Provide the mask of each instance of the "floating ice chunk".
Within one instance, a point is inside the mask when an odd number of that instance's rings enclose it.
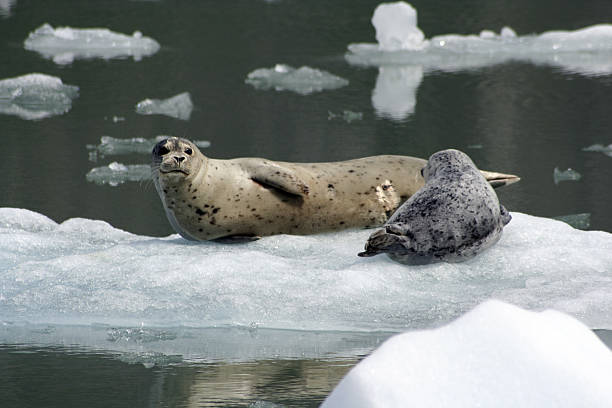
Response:
[[[379,116],[389,118],[395,120],[403,120],[415,112],[416,100],[416,94],[421,82],[423,78],[423,69],[419,66],[385,66],[380,67],[375,86],[372,93],[372,105]]]
[[[553,179],[555,184],[564,181],[578,181],[583,177],[580,173],[570,168],[564,171],[562,171],[555,167],[553,173]]]
[[[601,144],[595,144],[590,146],[589,146],[582,149],[584,151],[591,151],[604,153],[606,155],[612,157],[612,144],[605,146]]]
[[[349,110],[345,110],[340,114],[336,114],[330,111],[328,111],[328,120],[339,118],[343,119],[345,121],[350,124],[352,122],[358,120],[362,120],[363,118],[363,113],[361,112],[354,112]]]
[[[71,85],[65,85],[60,78],[38,73],[33,73],[17,77],[0,80],[0,113],[15,115],[27,120],[36,120],[66,113],[72,108],[72,100],[78,96],[79,87]]]
[[[416,12],[408,3],[399,2],[379,5],[374,13],[376,17],[380,9],[384,10],[389,24],[378,23],[380,27],[376,27],[378,44],[350,44],[348,48],[349,52],[345,57],[349,63],[357,65],[375,66],[390,65],[420,65],[426,71],[445,71],[452,72],[479,68],[511,61],[525,61],[540,65],[550,65],[569,72],[592,76],[608,74],[612,73],[612,24],[603,24],[587,27],[573,31],[551,31],[536,35],[519,36],[509,27],[503,27],[499,35],[489,30],[484,30],[478,35],[463,35],[451,34],[436,36],[428,40],[418,40],[420,31],[416,25]],[[415,30],[413,46],[399,47],[400,40],[385,40],[389,38],[404,38],[410,30]],[[408,45],[413,40],[406,40]],[[384,33],[379,35],[379,29]]]
[[[101,323],[124,327],[156,326],[173,327],[184,325],[195,327],[228,326],[312,330],[353,330],[396,331],[411,328],[430,328],[449,321],[492,296],[531,309],[552,308],[570,313],[593,328],[612,328],[612,233],[577,230],[562,222],[515,213],[498,244],[465,263],[406,267],[385,258],[365,260],[356,256],[372,231],[358,230],[310,236],[273,235],[241,246],[213,242],[193,243],[175,236],[157,238],[128,234],[100,221],[72,219],[57,225],[44,217],[25,210],[0,209],[0,274],[2,281],[0,296],[0,320],[49,324],[84,324]]]
[[[375,10],[371,21],[376,31],[376,37],[380,49],[386,51],[409,50],[420,50],[428,46],[423,33],[417,26],[417,11],[409,4],[402,1],[394,3],[384,3],[379,5]]]
[[[35,51],[59,64],[70,64],[76,59],[87,59],[98,58],[107,59],[132,57],[137,62],[144,57],[152,55],[158,51],[160,47],[156,41],[148,37],[143,37],[141,32],[135,31],[131,36],[119,33],[113,32],[106,28],[88,28],[84,29],[65,27],[59,27],[55,29],[50,25],[45,23],[30,34],[24,42],[25,49]]]
[[[253,86],[257,89],[264,90],[274,89],[278,91],[291,91],[303,95],[307,95],[316,92],[320,92],[324,90],[333,90],[348,85],[349,81],[325,71],[305,66],[296,69],[290,66],[282,64],[277,64],[274,68],[263,68],[257,69],[249,73],[245,82]]]
[[[116,162],[112,162],[107,166],[92,168],[86,175],[87,181],[96,183],[97,184],[107,184],[114,187],[122,184],[127,181],[132,181],[139,182],[151,180],[151,169],[150,165],[126,165]]]
[[[323,408],[346,407],[383,407],[387,408],[411,406],[448,407],[546,407],[607,407],[612,406],[612,388],[609,383],[612,373],[612,353],[587,327],[567,315],[553,311],[534,313],[497,301],[488,301],[450,324],[435,330],[410,332],[392,337],[350,371],[322,404]]]
[[[99,154],[99,156],[112,155],[119,155],[136,153],[141,154],[151,154],[153,147],[159,142],[172,136],[159,135],[154,138],[136,138],[122,139],[109,136],[102,136],[98,145],[86,145],[86,148],[91,152],[95,152],[95,160]],[[200,148],[205,148],[211,146],[209,141],[198,140],[193,142]]]
[[[591,213],[580,213],[578,214],[573,214],[561,216],[554,217],[554,219],[564,222],[568,224],[577,229],[586,230],[590,227],[590,219]]]
[[[168,116],[183,120],[189,120],[193,107],[189,92],[185,92],[163,100],[157,99],[146,99],[140,102],[136,106],[136,112],[143,115],[148,115],[159,114]]]

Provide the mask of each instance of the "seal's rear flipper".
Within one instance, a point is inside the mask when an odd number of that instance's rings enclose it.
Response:
[[[502,205],[500,203],[500,213],[503,224],[506,225],[510,222],[512,218],[510,214],[506,208]]]
[[[520,177],[510,174],[499,173],[480,170],[480,171],[485,178],[491,185],[494,188],[505,186],[516,183],[516,182],[520,181]]]

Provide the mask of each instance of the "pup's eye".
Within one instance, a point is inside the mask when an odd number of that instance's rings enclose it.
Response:
[[[424,177],[424,168],[421,168],[420,172],[422,177]]]
[[[161,146],[158,151],[159,155],[162,156],[168,154],[170,152],[168,148],[165,146]]]
[[[186,147],[185,152],[187,155],[191,155],[193,152],[191,148],[187,148]]]

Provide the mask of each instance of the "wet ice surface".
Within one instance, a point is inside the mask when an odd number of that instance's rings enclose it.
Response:
[[[86,175],[87,181],[99,184],[107,184],[114,187],[129,181],[134,182],[144,182],[152,179],[151,168],[149,164],[131,164],[127,165],[117,162],[113,162],[106,166],[92,168]]]
[[[413,406],[458,407],[490,406],[501,407],[579,407],[612,407],[612,388],[609,383],[612,373],[612,353],[586,326],[564,314],[553,311],[532,313],[498,301],[491,301],[483,304],[449,325],[436,330],[411,332],[392,337],[348,373],[323,404],[323,408],[342,407],[383,407],[387,408]]]
[[[70,64],[76,59],[91,59],[96,58],[107,59],[132,57],[135,61],[139,61],[144,57],[155,54],[160,48],[159,44],[153,39],[142,35],[139,31],[135,31],[131,36],[111,31],[106,28],[82,28],[60,27],[54,28],[50,25],[45,23],[29,34],[24,43],[25,49],[35,51],[59,64]]]
[[[91,153],[95,153],[95,158],[102,157],[109,155],[122,155],[135,153],[140,154],[151,154],[154,146],[159,142],[173,136],[163,135],[159,135],[154,138],[128,138],[124,139],[120,138],[116,138],[109,136],[101,136],[99,145],[87,145],[86,147]],[[210,141],[197,140],[192,142],[200,148],[206,148],[210,146]]]
[[[247,244],[191,243],[175,235],[161,238],[134,235],[114,228],[102,221],[73,219],[58,224],[40,214],[21,209],[0,209],[0,272],[2,283],[0,298],[0,316],[7,321],[56,324],[108,324],[132,327],[145,326],[252,327],[303,330],[393,331],[436,326],[449,321],[484,300],[493,297],[531,309],[552,308],[570,313],[592,328],[612,328],[612,233],[576,230],[562,222],[515,213],[498,244],[466,263],[407,267],[382,256],[365,259],[356,257],[372,230],[360,230],[310,236],[272,236]]]
[[[282,64],[278,64],[272,68],[263,68],[257,69],[249,73],[245,82],[260,90],[265,90],[274,89],[278,91],[291,91],[299,94],[306,95],[325,90],[333,90],[348,85],[349,81],[325,71],[305,66],[296,69],[290,66]]]
[[[135,108],[137,113],[144,115],[152,115],[156,114],[168,116],[183,120],[189,120],[193,109],[193,105],[189,92],[184,92],[166,99],[146,99],[138,103]]]
[[[554,219],[564,222],[570,225],[575,228],[583,230],[589,229],[590,225],[590,219],[591,213],[580,213],[578,214],[572,214],[554,217]]]
[[[17,77],[0,80],[0,113],[14,115],[27,120],[37,120],[66,113],[71,109],[73,99],[77,98],[79,89],[77,86],[64,84],[60,78],[38,73],[33,73]]]
[[[555,184],[559,184],[560,182],[569,181],[578,181],[583,177],[580,173],[570,168],[562,171],[559,168],[555,167],[553,171],[553,180]]]

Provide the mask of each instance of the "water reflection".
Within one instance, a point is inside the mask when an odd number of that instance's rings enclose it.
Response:
[[[0,0],[0,17],[6,17],[4,18],[10,17],[11,13],[11,9],[15,4],[17,0]]]
[[[360,358],[309,360],[263,360],[244,363],[176,364],[147,367],[142,364],[123,361],[115,355],[103,351],[68,348],[34,347],[23,345],[10,346],[0,346],[0,366],[7,368],[0,377],[0,397],[4,406],[37,406],[54,407],[75,406],[150,407],[154,406],[191,407],[221,407],[236,406],[269,407],[287,406],[294,407],[315,407],[319,405],[351,367],[358,362]],[[32,389],[31,378],[36,378],[36,388]]]
[[[394,120],[403,120],[414,113],[417,101],[416,98],[417,91],[423,79],[423,66],[408,65],[406,66],[382,66],[378,68],[378,75],[376,80],[376,84],[372,92],[372,104],[376,112],[379,116],[388,118]]]

